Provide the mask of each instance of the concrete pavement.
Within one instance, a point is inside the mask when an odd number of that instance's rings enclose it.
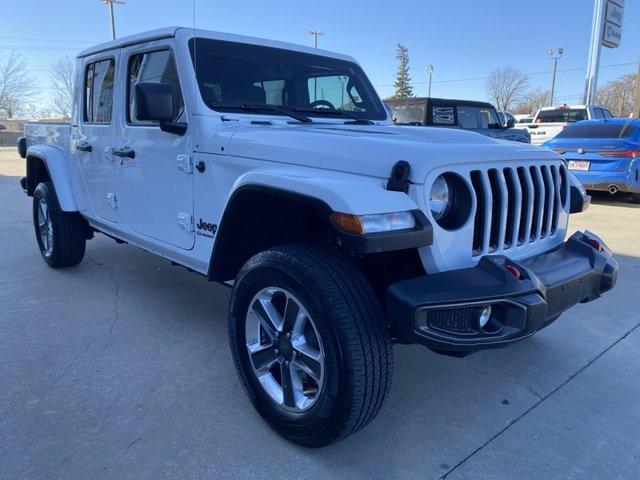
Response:
[[[577,306],[540,334],[520,344],[459,359],[443,357],[416,346],[395,346],[395,379],[390,398],[377,419],[357,436],[322,450],[306,450],[285,442],[264,424],[247,401],[235,374],[226,334],[228,290],[133,247],[119,245],[100,234],[88,244],[86,258],[77,268],[53,271],[39,257],[31,223],[31,203],[16,183],[24,165],[12,149],[0,149],[0,348],[0,478],[40,479],[279,478],[401,478],[500,479],[507,478],[574,479],[636,478],[640,476],[640,327],[640,207],[599,197],[588,212],[573,217],[570,231],[588,228],[602,235],[616,253],[622,268],[617,289],[596,302]]]

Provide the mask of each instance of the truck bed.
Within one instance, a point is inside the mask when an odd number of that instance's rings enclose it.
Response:
[[[563,122],[561,123],[539,123],[519,124],[518,127],[526,127],[531,136],[531,144],[539,145],[553,138],[561,132],[569,123]]]
[[[36,123],[29,123],[24,126],[24,133],[27,143],[27,148],[35,144],[47,144],[56,146],[63,150],[69,149],[70,123]]]

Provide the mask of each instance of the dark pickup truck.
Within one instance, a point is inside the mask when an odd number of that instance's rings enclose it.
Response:
[[[396,125],[415,125],[460,128],[477,132],[494,138],[529,143],[531,139],[529,132],[525,129],[512,128],[516,122],[510,121],[503,125],[494,106],[489,103],[475,101],[433,98],[406,98],[402,99],[390,99],[385,101],[392,111],[392,119]]]

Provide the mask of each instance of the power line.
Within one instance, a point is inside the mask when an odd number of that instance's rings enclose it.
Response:
[[[5,40],[31,41],[42,41],[50,43],[73,43],[87,45],[93,44],[94,43],[84,40],[62,40],[58,38],[54,39],[55,38],[31,37],[9,36],[0,36],[0,39]]]
[[[489,78],[489,76],[485,76],[481,77],[472,77],[456,79],[442,80],[434,80],[433,83],[455,83],[471,81],[476,81],[485,80]],[[612,67],[628,66],[637,64],[634,62],[626,62],[617,64],[601,65],[601,68]],[[585,67],[579,67],[575,68],[558,70],[558,72],[564,72],[583,71]],[[530,72],[525,75],[531,76],[547,74],[551,74],[551,71],[541,71],[537,72]],[[395,84],[375,84],[374,87],[390,87]],[[421,82],[412,82],[411,84],[415,86],[420,85],[425,85],[428,83],[425,81]]]

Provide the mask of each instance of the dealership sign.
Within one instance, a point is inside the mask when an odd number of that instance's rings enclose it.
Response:
[[[620,45],[622,33],[622,24],[624,13],[624,0],[607,0],[606,5],[606,12],[604,18],[603,34],[601,42],[603,46],[610,48],[616,48]]]

